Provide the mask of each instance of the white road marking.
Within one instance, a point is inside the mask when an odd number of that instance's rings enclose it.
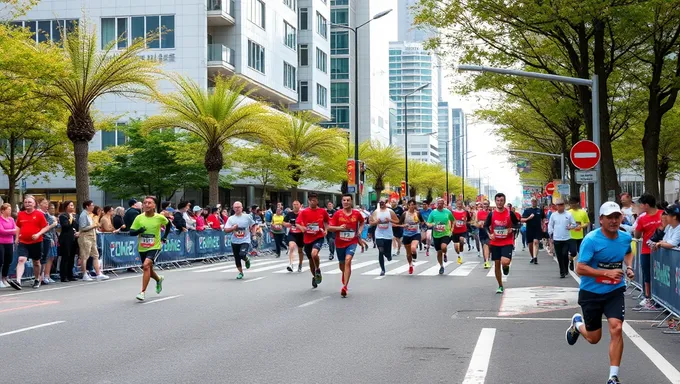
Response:
[[[283,269],[279,271],[274,272],[272,273],[279,274],[285,274],[292,273],[287,271],[288,270],[282,267],[284,267],[288,266],[285,264],[281,266]],[[329,265],[330,264],[336,264],[337,266],[337,262],[333,261],[329,261],[320,263],[319,269]],[[301,272],[306,272],[310,270],[309,266],[305,266],[307,267],[303,267]],[[296,272],[297,268],[294,264],[294,272],[295,270]]]
[[[483,328],[481,332],[474,350],[472,356],[463,384],[484,384],[487,373],[496,332],[496,328]]]
[[[262,276],[257,278],[252,279],[248,279],[244,280],[244,283],[248,283],[260,280],[266,278],[266,276]]]
[[[452,272],[447,275],[449,276],[468,276],[475,267],[481,263],[477,262],[466,262],[461,265],[461,266],[457,268]]]
[[[418,274],[418,276],[434,276],[438,275],[438,273],[440,266],[439,264],[435,262],[436,264],[432,267]],[[445,270],[450,264],[451,266],[452,262],[445,262],[444,264]]]
[[[194,273],[204,273],[216,271],[220,271],[233,270],[237,268],[233,262],[228,265],[214,266],[202,269],[191,272]],[[259,267],[262,266],[277,263],[281,263],[281,260],[274,260],[276,261],[253,262],[251,266]]]
[[[386,272],[386,275],[390,275],[390,276],[394,275],[398,275],[407,272],[409,267],[408,262],[404,265],[399,267],[392,270]],[[414,268],[420,265],[427,263],[427,261],[415,261],[417,262],[413,262],[413,264]]]
[[[352,264],[352,271],[354,271],[358,269],[378,263],[378,260],[374,260],[372,261],[368,261],[356,264]],[[329,274],[333,275],[335,274],[339,274],[342,272],[337,268],[323,273],[325,274]]]
[[[287,262],[283,261],[285,262],[279,262],[278,264],[265,266],[258,268],[251,268],[246,271],[251,273],[265,271],[272,270],[276,269],[285,268]],[[224,271],[220,271],[223,272],[231,272],[231,270],[226,270]],[[244,272],[245,273],[246,273],[245,266],[243,266]]]
[[[380,275],[381,269],[379,268],[378,268],[362,273],[362,275]],[[386,267],[393,264],[397,263],[399,261],[393,260],[391,261],[386,261],[385,264]]]
[[[141,304],[145,305],[146,304],[151,304],[160,302],[177,298],[182,296],[184,295],[173,295],[175,296],[170,296],[154,300],[142,302]]]
[[[317,299],[313,300],[309,302],[307,302],[298,306],[298,308],[301,308],[313,305],[317,303],[327,299],[331,297],[332,296],[327,296]]]
[[[505,317],[485,316],[481,316],[474,319],[481,320],[507,320],[530,321],[571,321],[571,318],[547,318],[525,317]],[[649,324],[658,323],[658,321],[652,320],[625,320],[625,322],[630,323],[638,323]]]
[[[490,268],[488,274],[487,272],[487,277],[490,277],[495,278],[495,271],[492,263],[492,268]],[[507,282],[508,276],[501,273],[503,282]]]
[[[40,328],[46,327],[63,323],[65,323],[65,321],[55,321],[53,322],[47,323],[29,327],[24,328],[8,332],[2,333],[0,333],[0,337],[6,336],[23,332]]]

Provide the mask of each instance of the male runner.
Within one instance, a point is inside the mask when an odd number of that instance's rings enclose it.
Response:
[[[136,216],[130,228],[130,236],[138,236],[138,250],[143,269],[142,288],[141,292],[136,297],[137,301],[145,301],[145,292],[152,277],[156,282],[156,293],[161,294],[164,276],[156,274],[153,267],[162,250],[162,244],[166,243],[170,231],[171,225],[170,221],[164,216],[156,212],[156,197],[152,196],[146,196],[143,201],[143,209],[144,213]],[[160,234],[162,226],[166,226],[162,239]]]
[[[401,239],[403,235],[403,228],[397,225],[392,225],[393,235],[393,248],[396,247],[397,249],[396,254],[391,255],[394,257],[399,256],[402,243],[401,244]],[[400,218],[404,211],[403,207],[397,201],[393,199],[391,202],[391,208],[394,212],[397,218]]]
[[[656,198],[652,195],[648,193],[644,193],[639,197],[638,202],[641,211],[646,214],[640,216],[635,224],[634,235],[636,239],[642,239],[641,252],[640,260],[641,264],[644,286],[644,292],[645,298],[640,302],[640,306],[649,309],[655,309],[651,297],[651,278],[652,274],[651,251],[648,243],[656,230],[661,224],[661,219],[662,211],[656,208]]]
[[[381,270],[380,276],[384,276],[385,272],[385,268],[384,259],[387,258],[388,262],[392,260],[391,252],[393,232],[392,226],[398,224],[399,220],[394,212],[388,208],[384,199],[380,199],[378,207],[370,217],[369,222],[371,226],[376,226],[374,236],[378,249],[379,255],[379,262]]]
[[[336,232],[336,251],[340,269],[342,273],[342,282],[341,295],[344,299],[347,295],[348,286],[351,275],[351,263],[356,250],[357,245],[360,241],[360,237],[364,226],[364,217],[359,211],[352,208],[353,204],[351,194],[344,194],[342,198],[342,202],[343,210],[335,212],[328,227],[328,231]]]
[[[574,260],[577,256],[584,236],[584,232],[589,226],[590,222],[587,211],[583,210],[580,204],[580,198],[577,194],[570,197],[569,201],[570,207],[569,211],[577,224],[576,228],[571,230],[570,233],[569,266],[570,271],[574,271]]]
[[[586,235],[582,242],[576,271],[581,277],[579,296],[578,302],[582,309],[583,315],[575,314],[566,333],[566,339],[569,345],[574,345],[581,334],[590,344],[598,344],[602,335],[602,316],[606,316],[609,328],[610,340],[609,348],[610,368],[608,384],[621,384],[618,377],[623,348],[622,328],[625,312],[625,283],[622,278],[624,274],[623,263],[627,266],[625,273],[630,280],[635,276],[632,268],[633,256],[631,246],[632,237],[628,233],[618,230],[622,220],[621,208],[614,202],[606,202],[600,207],[599,216],[601,228]]]
[[[327,242],[330,254],[329,255],[329,260],[333,260],[336,247],[335,240],[335,233],[331,232],[327,232],[325,237]],[[326,210],[330,219],[337,211],[334,207],[334,203],[328,200]]]
[[[523,210],[523,222],[526,222],[526,233],[529,250],[531,257],[530,263],[537,264],[537,258],[539,250],[539,243],[543,236],[542,221],[546,217],[542,209],[538,207],[538,203],[536,198],[532,196],[531,201],[532,206]]]
[[[462,258],[460,253],[464,251],[465,242],[465,236],[468,230],[467,225],[470,219],[470,213],[463,208],[463,199],[457,199],[455,203],[456,207],[452,213],[455,220],[454,222],[452,240],[454,244],[454,248],[457,255],[457,263],[462,265]]]
[[[433,210],[430,206],[428,202],[423,202],[420,211],[421,218],[423,219],[422,228],[422,235],[424,240],[421,241],[420,248],[422,251],[422,243],[425,242],[426,256],[429,256],[429,250],[431,243],[431,229],[426,225],[427,221],[430,214]]]
[[[246,269],[250,269],[250,258],[247,253],[253,237],[255,237],[258,227],[257,223],[251,214],[244,214],[242,202],[236,201],[233,205],[234,214],[228,218],[224,226],[224,233],[232,233],[231,240],[232,249],[234,256],[236,266],[239,273],[237,276],[238,281],[243,278],[242,260],[244,260]]]
[[[489,213],[484,224],[484,228],[488,231],[490,240],[489,242],[491,257],[494,262],[496,280],[499,286],[496,293],[501,295],[504,291],[501,273],[501,265],[502,263],[503,274],[508,276],[512,257],[513,242],[514,244],[513,228],[519,221],[516,216],[505,207],[506,196],[502,193],[497,193],[495,196],[496,209]]]
[[[482,250],[484,259],[484,268],[489,270],[490,266],[490,261],[489,263],[490,254],[489,241],[490,241],[488,232],[484,226],[486,220],[489,214],[489,208],[490,204],[488,200],[484,200],[482,204],[482,208],[477,212],[476,220],[476,224],[479,229],[479,236],[480,242],[482,246]]]
[[[579,227],[570,212],[565,211],[565,202],[561,197],[555,200],[557,210],[550,217],[548,227],[548,231],[553,240],[555,251],[555,255],[558,262],[560,273],[560,278],[565,278],[568,273],[568,266],[569,262],[568,255],[571,239],[570,231],[574,228]]]
[[[406,255],[409,266],[409,274],[413,274],[413,268],[412,261],[417,258],[418,246],[421,240],[419,224],[423,222],[423,219],[420,214],[416,209],[417,208],[415,200],[411,199],[408,203],[408,210],[401,215],[400,222],[403,227],[403,236],[402,241],[404,245]]]
[[[330,219],[326,210],[318,207],[318,195],[312,191],[308,196],[309,207],[301,211],[297,219],[296,225],[300,230],[304,231],[303,239],[304,243],[304,251],[309,261],[310,272],[313,274],[312,283],[313,288],[316,288],[322,280],[319,256],[318,254],[323,245],[326,229]]]
[[[298,267],[298,272],[302,272],[303,256],[303,249],[304,245],[303,236],[303,232],[296,225],[296,221],[299,214],[301,205],[299,201],[295,200],[293,203],[293,209],[286,214],[284,218],[284,226],[290,229],[287,236],[289,255],[289,265],[286,269],[290,272],[293,272],[293,263],[295,258],[294,255],[297,249],[299,262]]]
[[[444,274],[444,262],[446,262],[446,255],[448,243],[451,241],[451,229],[455,220],[453,215],[450,210],[444,208],[444,200],[440,198],[437,201],[437,209],[430,214],[427,222],[429,227],[433,228],[433,240],[435,249],[437,252],[437,259],[440,266],[439,273],[440,275]]]

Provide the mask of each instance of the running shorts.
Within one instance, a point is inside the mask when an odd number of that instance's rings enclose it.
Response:
[[[288,243],[293,242],[295,242],[297,246],[301,248],[304,247],[304,241],[303,239],[304,235],[303,233],[289,232],[287,236],[287,239]]]
[[[436,251],[440,251],[442,247],[442,244],[448,245],[451,241],[451,238],[448,236],[442,236],[444,237],[437,238],[433,238],[433,240],[434,246]]]
[[[324,238],[318,238],[308,244],[304,244],[304,251],[308,258],[309,259],[313,258],[312,257],[312,250],[315,249],[320,250],[323,246],[324,242]]]
[[[602,316],[604,315],[607,319],[614,318],[623,321],[625,313],[625,299],[624,297],[625,287],[621,287],[611,292],[604,294],[598,294],[583,290],[579,291],[578,303],[582,309],[584,322],[587,332],[595,331],[602,328]]]
[[[526,234],[527,243],[531,243],[535,240],[539,240],[540,241],[543,237],[543,232],[539,230],[531,230],[527,229]]]
[[[403,228],[394,227],[392,228],[393,232],[393,235],[394,237],[399,238],[403,237]]]
[[[575,257],[577,256],[583,239],[571,239],[569,245],[569,252],[570,256]]]
[[[451,241],[454,243],[459,243],[466,238],[466,234],[464,233],[453,233],[451,237]]]
[[[345,263],[346,256],[351,256],[352,258],[355,254],[357,246],[356,242],[355,244],[351,244],[348,246],[344,248],[336,248],[336,252],[338,261],[340,263]]]
[[[419,234],[415,234],[417,235],[407,236],[403,236],[402,238],[402,242],[404,245],[408,245],[414,241],[416,241],[420,242],[421,240],[421,235]]]
[[[490,245],[491,260],[495,261],[496,260],[501,260],[502,256],[510,259],[512,258],[513,245],[497,246]]]
[[[161,251],[161,249],[155,249],[157,250],[141,251],[139,253],[141,262],[143,265],[146,259],[150,259],[152,262],[152,264],[155,264],[157,259],[160,255]]]
[[[30,244],[27,244],[19,242],[17,250],[18,257],[25,257],[31,260],[36,261],[41,260],[42,254],[42,246],[43,246],[42,242]]]

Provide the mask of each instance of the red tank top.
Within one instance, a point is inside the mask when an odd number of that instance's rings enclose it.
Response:
[[[495,240],[490,240],[490,245],[495,246],[505,246],[514,244],[514,240],[512,222],[510,215],[511,214],[509,210],[506,209],[502,212],[495,210],[491,213],[492,219],[490,228],[491,232],[495,236]]]
[[[455,234],[459,234],[467,232],[467,227],[468,213],[465,211],[452,211],[453,215],[455,219],[453,233]]]

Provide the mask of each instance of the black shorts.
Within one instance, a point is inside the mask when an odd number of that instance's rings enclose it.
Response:
[[[535,240],[539,240],[540,241],[543,237],[544,233],[540,230],[536,230],[532,229],[532,230],[527,229],[526,233],[526,237],[527,243],[531,243]]]
[[[436,251],[440,251],[442,247],[442,244],[448,245],[451,241],[451,240],[450,236],[444,236],[440,238],[433,237],[433,243]]]
[[[293,242],[295,242],[297,246],[301,248],[304,247],[303,233],[289,232],[287,236],[287,239],[288,243]]]
[[[421,235],[419,234],[415,234],[417,235],[407,236],[403,236],[402,238],[402,242],[404,245],[408,245],[414,241],[416,241],[420,242],[421,240]]]
[[[583,239],[571,239],[569,245],[569,255],[573,257],[577,256]]]
[[[502,256],[510,259],[512,258],[513,245],[496,246],[490,245],[490,248],[491,260],[495,261],[496,260],[501,260]]]
[[[393,236],[397,238],[399,238],[403,237],[403,228],[398,228],[394,227],[392,228],[393,232]]]
[[[142,265],[143,265],[146,259],[150,259],[154,265],[162,250],[163,249],[156,249],[158,250],[141,251],[139,252],[140,258]]]
[[[304,245],[304,251],[309,260],[310,259],[312,258],[312,250],[315,249],[320,250],[323,246],[324,242],[324,238],[318,238],[308,244],[306,242]]]
[[[602,328],[602,314],[608,319],[613,318],[623,321],[625,313],[625,299],[624,297],[625,287],[621,287],[611,292],[604,294],[598,294],[583,290],[579,291],[578,303],[582,308],[584,323],[587,331],[595,331]]]
[[[459,233],[457,234],[455,233],[451,235],[451,241],[454,243],[459,243],[466,238],[466,234],[464,233]]]
[[[41,242],[31,244],[19,243],[17,249],[18,257],[25,257],[34,261],[41,261],[43,244],[41,240]]]

